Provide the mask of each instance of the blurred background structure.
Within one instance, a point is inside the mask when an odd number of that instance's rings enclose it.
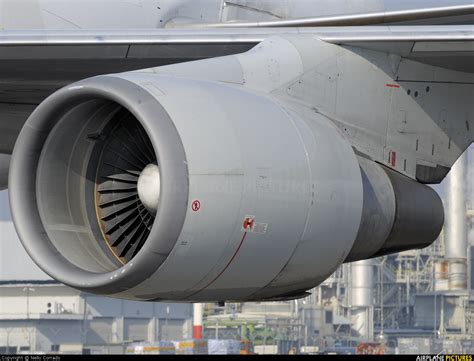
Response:
[[[0,353],[168,353],[328,353],[474,353],[474,181],[474,152],[472,147],[457,163],[443,184],[435,187],[443,199],[446,211],[445,227],[439,239],[430,247],[341,266],[333,275],[304,299],[281,302],[209,304],[142,303],[108,299],[78,292],[53,281],[35,266],[26,254],[18,240],[9,216],[6,192],[0,192]]]

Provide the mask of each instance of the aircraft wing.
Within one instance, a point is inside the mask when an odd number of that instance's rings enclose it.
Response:
[[[391,26],[295,28],[272,28],[176,29],[126,30],[89,30],[55,31],[44,30],[26,31],[0,31],[0,153],[9,154],[12,150],[18,133],[27,117],[44,98],[64,85],[88,77],[100,74],[113,73],[244,52],[270,36],[281,34],[311,34],[327,42],[373,49],[395,54],[429,64],[467,72],[474,72],[474,28],[471,24],[450,26]]]

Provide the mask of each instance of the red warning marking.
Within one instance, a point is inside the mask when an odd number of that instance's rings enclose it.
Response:
[[[247,216],[244,220],[243,225],[243,229],[246,231],[251,231],[253,227],[254,223],[254,218],[248,217]]]
[[[400,85],[396,84],[386,84],[387,87],[394,88],[400,88]]]
[[[392,167],[396,167],[397,155],[397,153],[393,151],[390,154],[391,163]]]
[[[201,207],[201,205],[200,201],[196,200],[192,203],[192,210],[195,212],[199,211]]]

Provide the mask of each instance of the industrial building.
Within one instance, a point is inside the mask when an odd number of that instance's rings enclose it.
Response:
[[[445,228],[438,240],[428,248],[343,265],[328,279],[303,299],[279,302],[208,304],[194,306],[185,304],[145,303],[116,300],[85,294],[62,285],[52,280],[34,265],[19,243],[9,216],[5,191],[0,195],[0,353],[43,352],[87,353],[122,353],[130,343],[142,341],[152,343],[164,340],[187,340],[195,336],[207,339],[226,339],[249,340],[257,353],[287,352],[292,349],[305,353],[474,353],[474,276],[473,185],[471,174],[473,168],[472,150],[458,161],[447,180],[439,190],[445,203],[446,217]]]
[[[182,304],[145,303],[115,300],[83,294],[52,281],[4,283],[0,286],[1,301],[0,306],[2,311],[0,316],[1,344],[0,352],[15,353],[21,351],[44,352],[68,350],[78,352],[121,353],[129,343],[139,341],[153,342],[160,339],[181,339],[190,337],[190,306]]]

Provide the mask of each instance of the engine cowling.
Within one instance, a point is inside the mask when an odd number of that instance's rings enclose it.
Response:
[[[319,115],[307,120],[286,109],[275,100],[238,87],[213,82],[142,73],[130,73],[92,78],[66,87],[45,100],[30,117],[20,135],[13,155],[10,173],[10,197],[13,218],[21,241],[32,258],[50,276],[68,285],[85,291],[129,299],[199,301],[267,299],[296,296],[324,280],[348,255],[358,231],[363,207],[363,188],[359,164],[351,147],[330,121]]]

